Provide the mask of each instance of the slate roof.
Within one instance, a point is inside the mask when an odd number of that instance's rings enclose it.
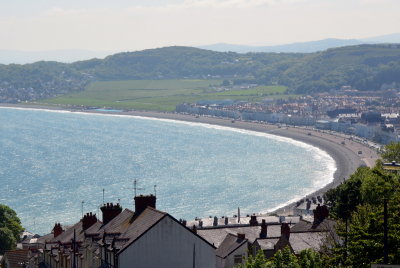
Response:
[[[216,228],[198,229],[197,234],[201,236],[211,244],[218,248],[227,235],[227,234],[231,234],[236,235],[239,233],[245,234],[246,239],[248,239],[250,243],[253,243],[259,236],[261,230],[261,226],[244,226],[242,227],[236,227]],[[267,237],[281,237],[281,225],[268,225],[267,230]]]
[[[75,229],[76,236],[76,240],[79,241],[83,240],[82,223],[80,220],[79,222],[78,222],[71,226],[62,233],[56,237],[51,238],[48,242],[53,242],[70,243],[74,236],[74,231]]]
[[[3,257],[2,261],[4,262],[7,260],[10,266],[8,266],[8,268],[25,267],[21,264],[26,263],[30,260],[28,258],[29,250],[27,250],[21,249],[23,250],[14,250],[6,251]]]
[[[127,228],[131,225],[132,221],[133,221],[134,213],[132,210],[128,209],[124,209],[124,210],[109,222],[105,225],[100,228],[99,230],[102,235],[103,232],[110,233],[117,233],[121,234],[125,232]]]
[[[139,239],[143,235],[157,224],[166,217],[168,217],[174,221],[183,228],[184,231],[189,232],[196,236],[215,249],[215,247],[201,236],[196,233],[194,233],[188,228],[182,225],[180,222],[170,215],[168,213],[160,211],[151,207],[147,207],[139,216],[137,216],[131,224],[122,235],[118,237],[115,241],[117,244],[121,245],[117,254],[121,253],[133,243]],[[129,241],[125,242],[122,240],[126,239]]]
[[[53,233],[49,233],[51,234],[48,234],[41,236],[37,238],[37,243],[43,244],[46,242],[44,241],[49,241],[50,239],[54,237]]]
[[[327,232],[306,232],[302,233],[291,233],[290,235],[289,242],[295,254],[299,254],[299,252],[305,249],[309,249],[310,248],[316,251],[320,251],[321,247],[325,241],[329,233]]]
[[[96,224],[88,228],[85,232],[86,236],[94,236],[101,237],[105,231],[108,234],[122,234],[130,225],[132,221],[134,216],[134,212],[132,210],[128,209],[124,209],[123,211],[110,221],[106,224],[103,225],[99,220],[99,224]]]
[[[330,232],[334,230],[336,224],[333,220],[326,218],[320,223],[314,226],[312,222],[301,220],[295,225],[290,229],[291,233],[298,232]]]
[[[38,235],[31,237],[29,237],[22,241],[23,246],[35,246],[44,245],[45,243],[45,241],[49,241],[54,237],[53,233],[50,233],[43,236],[38,236]]]
[[[233,252],[244,244],[248,242],[248,239],[241,239],[237,236],[232,234],[227,234],[225,238],[215,252],[218,257],[225,258],[231,254]]]
[[[98,235],[100,229],[103,225],[102,221],[99,221],[98,219],[98,221],[87,229],[85,230],[85,234],[88,235]]]
[[[203,223],[203,227],[213,227],[214,218],[212,217],[210,218],[203,218],[196,220],[191,221],[187,221],[187,225],[190,229],[193,225],[199,226],[200,219]],[[280,218],[277,216],[257,216],[257,220],[259,224],[261,223],[263,219],[265,220],[267,224],[274,224],[280,223]],[[225,225],[225,221],[226,217],[222,218],[223,217],[219,217],[218,220],[218,227],[225,227],[231,225],[235,225],[239,224],[238,222],[238,218],[236,217],[228,217],[228,225]],[[299,222],[300,218],[300,216],[288,216],[284,218],[286,222],[295,224],[295,223]],[[241,225],[249,224],[251,217],[241,217],[240,222]]]
[[[129,239],[121,248],[120,252],[122,251],[147,231],[153,227],[157,223],[168,214],[150,207],[147,207],[130,225],[125,231],[119,238],[124,239]]]
[[[276,245],[279,240],[279,238],[258,238],[256,241],[262,250],[274,250],[274,246]]]
[[[55,243],[56,242],[67,243],[71,243],[71,242],[74,237],[74,229],[75,231],[76,237],[76,241],[84,241],[85,237],[85,233],[82,227],[82,221],[80,221],[75,224],[69,227],[61,234],[56,237],[53,237],[50,239],[46,241],[51,243],[51,242]],[[91,226],[92,227],[97,228],[101,226],[101,222],[97,221],[96,223]]]

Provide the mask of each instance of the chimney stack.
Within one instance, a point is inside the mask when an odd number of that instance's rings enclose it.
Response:
[[[237,233],[237,240],[240,242],[244,240],[245,238],[245,234],[243,233]]]
[[[97,220],[96,214],[92,214],[92,212],[85,214],[84,216],[81,221],[82,221],[82,229],[85,230],[86,230],[98,221]]]
[[[281,226],[281,237],[283,237],[287,239],[288,241],[290,237],[290,228],[288,223],[282,223]]]
[[[249,224],[250,222],[250,226],[258,226],[258,224],[257,217],[254,215],[252,215]]]
[[[218,226],[218,218],[215,216],[214,215],[213,222],[213,226]]]
[[[109,222],[118,215],[122,212],[122,208],[118,203],[114,205],[113,203],[109,203],[105,204],[100,208],[102,212],[103,218],[103,225],[107,224]]]
[[[55,238],[61,234],[62,234],[63,230],[60,223],[55,223],[55,225],[53,229],[53,233],[54,237]]]
[[[267,236],[267,228],[268,224],[267,226],[265,219],[263,219],[261,225],[261,231],[259,237],[262,238],[266,238]]]
[[[329,212],[326,206],[327,205],[320,206],[320,204],[318,204],[315,210],[313,210],[314,217],[313,228],[314,228],[319,224],[326,218],[329,216]]]
[[[154,208],[155,210],[156,206],[156,196],[152,195],[140,195],[134,197],[135,203],[135,215],[138,215],[142,213],[148,206]]]

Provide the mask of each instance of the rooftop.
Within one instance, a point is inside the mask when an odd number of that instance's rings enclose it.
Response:
[[[225,238],[217,249],[216,251],[216,255],[222,258],[225,258],[231,254],[231,253],[244,244],[248,242],[248,239],[244,238],[244,239],[237,236],[238,235],[231,234],[227,234]]]

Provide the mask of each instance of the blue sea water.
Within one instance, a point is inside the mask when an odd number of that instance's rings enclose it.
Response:
[[[0,203],[7,204],[17,212],[27,230],[42,234],[50,232],[54,223],[72,224],[81,218],[82,210],[99,214],[99,207],[103,201],[103,188],[105,202],[120,202],[124,208],[133,208],[133,180],[138,180],[138,194],[154,193],[154,185],[157,185],[157,208],[167,212],[177,218],[192,219],[198,217],[233,215],[240,206],[242,213],[264,212],[300,197],[330,182],[336,169],[334,160],[324,151],[300,142],[267,134],[208,125],[146,118],[22,109],[0,108]]]

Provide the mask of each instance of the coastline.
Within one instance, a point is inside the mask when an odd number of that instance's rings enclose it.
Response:
[[[322,132],[311,129],[290,126],[280,127],[276,125],[255,122],[233,121],[231,119],[189,115],[173,113],[169,113],[145,111],[121,111],[115,112],[99,111],[88,109],[78,109],[66,107],[59,107],[40,105],[8,104],[0,104],[1,107],[12,108],[50,110],[112,115],[136,116],[161,119],[165,119],[215,125],[241,129],[271,134],[303,142],[316,147],[328,153],[334,160],[337,168],[334,174],[333,181],[321,188],[303,198],[307,198],[323,194],[326,191],[339,185],[343,180],[348,178],[359,166],[364,165],[372,167],[379,156],[375,151],[364,145],[348,139],[345,135],[335,135],[331,133]],[[271,212],[282,215],[290,215],[295,205],[294,201]],[[344,140],[345,144],[341,144]],[[363,153],[359,154],[360,150]]]

